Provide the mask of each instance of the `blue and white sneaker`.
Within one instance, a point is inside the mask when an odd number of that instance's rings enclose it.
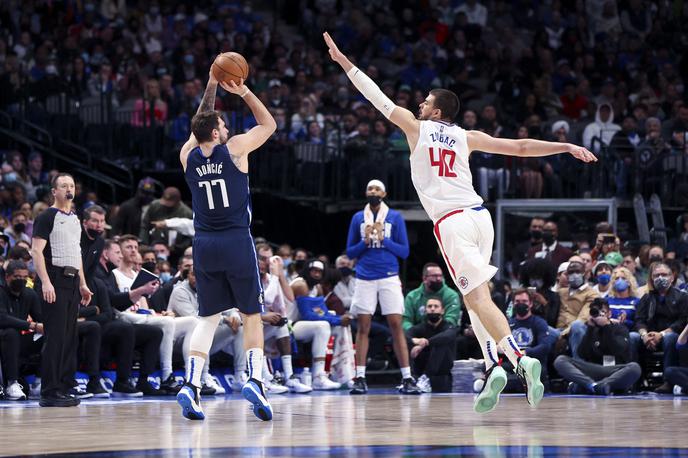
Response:
[[[264,421],[270,421],[273,416],[271,405],[267,399],[261,382],[253,378],[250,378],[243,387],[241,391],[243,397],[253,404],[253,412],[255,416]]]
[[[192,420],[203,420],[205,417],[204,413],[200,405],[200,388],[194,386],[186,382],[185,385],[178,391],[176,398],[178,403],[182,408],[182,415],[186,418]]]

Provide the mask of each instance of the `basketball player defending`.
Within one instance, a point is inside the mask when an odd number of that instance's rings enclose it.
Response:
[[[237,307],[242,314],[249,381],[242,387],[242,395],[253,404],[253,413],[263,421],[272,420],[272,409],[267,399],[260,379],[263,360],[263,325],[261,319],[263,308],[263,294],[254,243],[250,232],[251,214],[251,203],[248,180],[248,154],[262,145],[276,129],[276,123],[267,109],[243,83],[220,83],[224,90],[242,97],[251,110],[258,124],[246,133],[228,137],[228,130],[219,112],[213,111],[218,82],[211,74],[199,108],[191,123],[191,136],[181,149],[180,159],[192,197],[195,233],[193,254],[199,306],[199,321],[191,338],[189,360],[187,364],[187,382],[177,396],[184,418],[202,420],[205,416],[200,405],[201,374],[222,312]]]
[[[367,75],[353,65],[347,57],[341,53],[329,35],[325,32],[324,37],[332,59],[341,65],[356,88],[387,118],[404,132],[411,151],[410,157],[412,180],[424,208],[434,223],[434,233],[447,265],[466,302],[475,334],[479,341],[487,367],[486,382],[474,405],[475,412],[488,412],[496,406],[508,378],[497,357],[497,341],[527,387],[527,400],[534,407],[543,398],[544,388],[540,380],[541,368],[538,360],[524,355],[514,341],[507,320],[492,301],[488,283],[498,269],[489,265],[494,236],[490,214],[482,205],[483,201],[473,188],[468,160],[470,152],[476,151],[523,157],[535,157],[567,152],[585,162],[596,161],[594,155],[584,148],[572,144],[547,142],[529,139],[514,140],[494,138],[480,131],[466,131],[452,123],[459,110],[459,99],[453,92],[443,89],[433,89],[420,105],[417,118],[409,111],[394,104]]]

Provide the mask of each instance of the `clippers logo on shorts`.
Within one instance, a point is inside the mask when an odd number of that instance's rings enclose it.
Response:
[[[468,287],[469,283],[466,277],[464,276],[463,276],[459,278],[459,287],[463,289],[465,289]]]

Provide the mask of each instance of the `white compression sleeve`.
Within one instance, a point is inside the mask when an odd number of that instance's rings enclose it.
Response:
[[[354,85],[373,105],[377,109],[388,119],[390,118],[392,112],[396,106],[384,93],[375,82],[362,71],[355,66],[347,72],[347,75]]]

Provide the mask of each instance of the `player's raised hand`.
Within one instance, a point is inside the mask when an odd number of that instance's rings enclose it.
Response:
[[[596,162],[597,160],[594,154],[585,148],[580,146],[574,145],[570,145],[568,152],[576,158],[584,162]]]
[[[324,32],[323,35],[325,41],[329,49],[329,53],[331,58],[336,62],[341,63],[341,60],[345,57],[341,52],[331,37],[328,32]]]
[[[220,86],[226,91],[240,96],[244,96],[249,90],[244,84],[244,80],[240,78],[240,84],[237,85],[233,80],[228,83],[224,81],[219,82]]]

